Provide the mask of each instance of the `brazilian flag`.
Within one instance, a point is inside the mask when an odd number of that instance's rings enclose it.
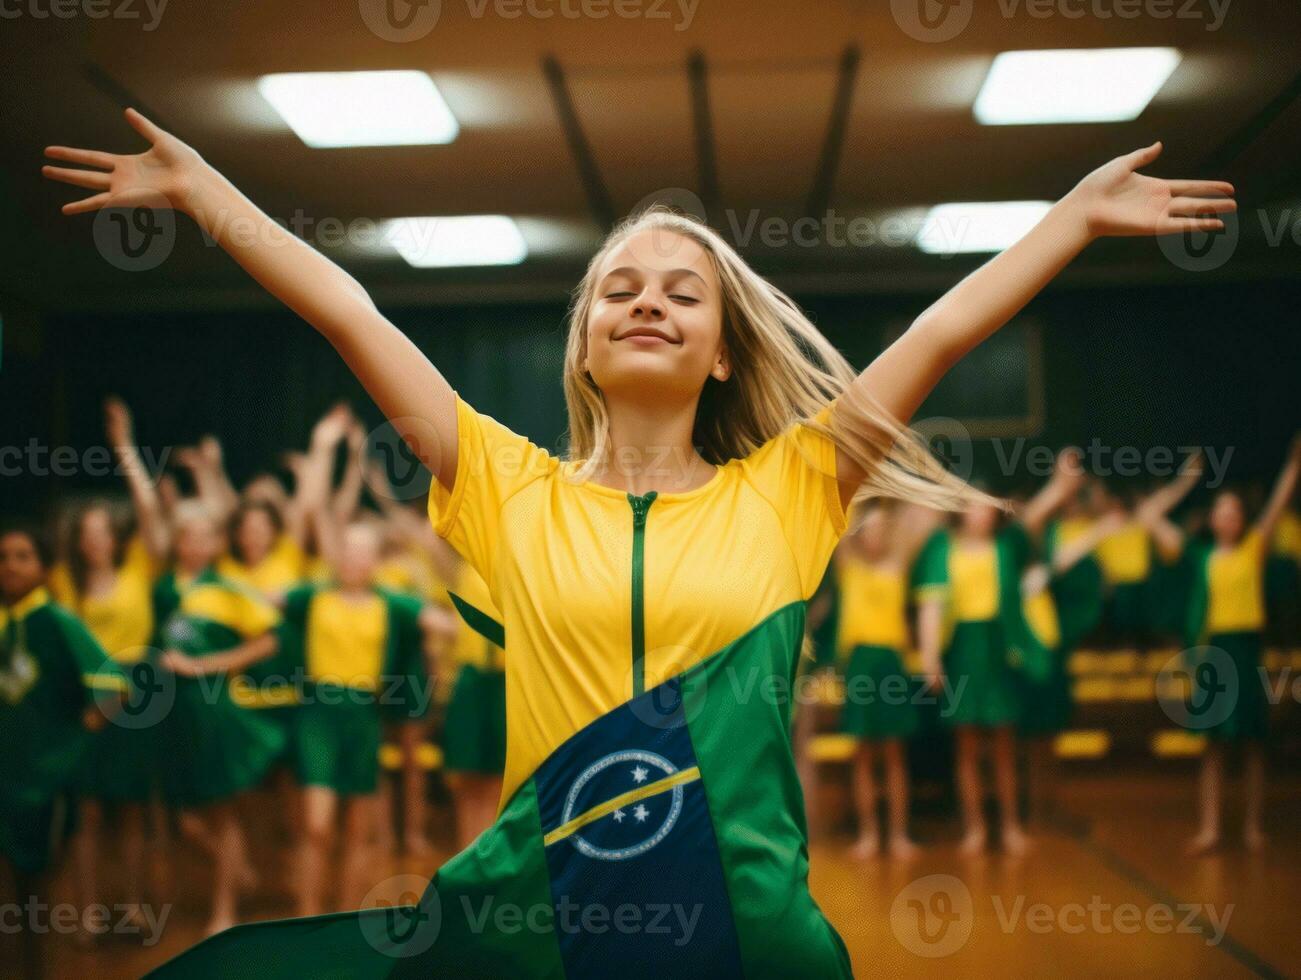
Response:
[[[157,978],[462,978],[539,977],[548,978],[845,977],[852,975],[845,946],[809,895],[804,809],[790,744],[788,696],[774,696],[773,679],[790,684],[804,631],[805,603],[795,602],[778,609],[742,636],[678,676],[638,695],[573,734],[514,792],[494,825],[439,871],[418,901],[395,907],[241,926],[211,937],[154,972]]]

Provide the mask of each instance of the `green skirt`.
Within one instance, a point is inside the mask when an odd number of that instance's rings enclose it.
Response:
[[[1268,731],[1269,703],[1265,684],[1260,674],[1263,644],[1262,634],[1256,631],[1210,635],[1205,646],[1223,651],[1232,665],[1227,677],[1221,677],[1218,670],[1204,680],[1198,678],[1188,707],[1189,716],[1188,729],[1200,732],[1217,741],[1235,741],[1266,738]],[[1214,719],[1212,723],[1199,725],[1199,719]],[[1224,702],[1217,702],[1216,698],[1227,698],[1227,705],[1220,707]],[[1189,665],[1198,677],[1196,663]]]
[[[1110,634],[1119,639],[1128,640],[1144,637],[1151,628],[1150,589],[1147,581],[1120,583],[1113,586],[1104,603],[1103,620]]]
[[[93,738],[77,782],[78,794],[107,802],[144,803],[153,796],[158,785],[159,743],[157,726],[126,728],[111,722]]]
[[[464,664],[458,674],[447,710],[444,734],[444,766],[448,771],[494,775],[504,772],[506,748],[505,676],[501,671],[484,671],[474,665]]]
[[[284,724],[267,718],[264,711],[241,707],[231,700],[226,676],[209,676],[200,678],[178,678],[175,702],[164,723],[163,742],[162,785],[166,798],[175,805],[186,807],[222,801],[257,784],[275,763],[288,742]]]
[[[378,784],[381,719],[379,707],[363,693],[326,685],[317,685],[310,700],[297,709],[294,744],[295,772],[300,785],[328,787],[341,795],[368,795],[375,792]]]
[[[1019,671],[1016,675],[1022,703],[1022,713],[1018,727],[1021,734],[1029,736],[1042,736],[1056,734],[1067,729],[1070,725],[1074,707],[1072,691],[1072,682],[1066,667],[1067,655],[1059,651],[1053,651],[1053,668],[1048,678],[1042,682],[1035,682]]]
[[[946,682],[942,698],[941,720],[948,725],[971,725],[994,727],[1017,724],[1022,714],[1022,698],[1017,673],[1011,665],[1001,622],[992,621],[958,622],[943,659]]]
[[[884,647],[860,645],[852,649],[844,673],[845,699],[841,717],[841,732],[865,739],[908,738],[917,732],[920,718],[913,698],[917,686],[905,671],[902,658],[898,651]]]

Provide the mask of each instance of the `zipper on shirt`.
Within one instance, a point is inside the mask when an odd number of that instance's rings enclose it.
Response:
[[[632,678],[633,698],[643,693],[645,681],[644,674],[645,641],[644,630],[644,537],[647,514],[651,504],[656,498],[657,491],[651,491],[640,497],[628,492],[627,497],[633,511],[633,537],[631,583]]]

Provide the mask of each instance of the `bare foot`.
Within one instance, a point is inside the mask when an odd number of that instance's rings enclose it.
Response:
[[[908,837],[904,835],[891,836],[888,846],[888,853],[892,859],[900,861],[911,861],[917,859],[921,853],[921,849]]]
[[[1001,835],[1001,844],[1003,852],[1012,856],[1022,856],[1028,853],[1032,848],[1031,838],[1018,826],[1012,826],[1003,828]]]
[[[1244,830],[1244,844],[1248,851],[1254,853],[1258,853],[1264,850],[1268,842],[1268,839],[1259,828],[1248,828]]]
[[[1203,831],[1189,841],[1184,849],[1187,856],[1203,856],[1215,850],[1219,844],[1219,837],[1218,833]]]
[[[967,832],[962,839],[958,847],[958,853],[963,856],[974,856],[983,852],[986,844],[986,830],[982,827],[977,827]]]
[[[851,849],[850,853],[852,858],[856,860],[868,860],[875,857],[879,852],[879,843],[877,834],[873,833],[861,836]]]

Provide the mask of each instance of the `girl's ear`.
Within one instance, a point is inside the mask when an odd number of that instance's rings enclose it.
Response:
[[[730,359],[727,351],[724,347],[720,352],[713,368],[710,373],[714,377],[721,382],[726,381],[730,376],[731,372]]]

